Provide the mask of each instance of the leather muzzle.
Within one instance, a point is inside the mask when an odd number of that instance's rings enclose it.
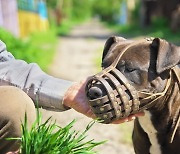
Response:
[[[95,99],[90,99],[92,98],[88,97],[90,106],[91,106],[92,110],[95,114],[96,116],[102,120],[103,120],[103,123],[109,123],[115,119],[118,119],[126,117],[133,113],[135,113],[139,111],[139,107],[140,103],[137,93],[137,92],[134,87],[130,84],[128,82],[124,75],[117,69],[115,68],[111,69],[111,67],[108,67],[108,68],[97,74],[91,78],[87,84],[86,88],[87,96],[89,96],[89,89],[99,84],[103,85],[100,87],[104,88],[106,95],[103,96]]]

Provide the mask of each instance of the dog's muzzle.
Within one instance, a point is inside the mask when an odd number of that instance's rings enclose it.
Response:
[[[109,123],[115,119],[118,119],[126,117],[133,113],[138,113],[139,109],[140,102],[138,97],[137,92],[134,87],[130,84],[129,83],[125,77],[119,70],[115,68],[113,69],[108,68],[92,77],[87,84],[86,88],[86,92],[89,100],[89,103],[92,108],[92,110],[98,118],[100,118],[105,123]],[[102,92],[102,89],[104,89],[104,92]],[[105,95],[102,94],[104,93]]]

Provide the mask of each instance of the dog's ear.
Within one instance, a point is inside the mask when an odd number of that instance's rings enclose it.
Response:
[[[112,46],[113,45],[116,43],[118,43],[118,42],[126,40],[126,39],[122,37],[112,36],[108,38],[106,42],[103,50],[102,61],[103,61],[108,52]]]
[[[153,48],[157,50],[157,55],[156,70],[158,74],[162,73],[162,72],[171,68],[176,65],[180,62],[180,47],[177,47],[177,46],[166,41],[158,38],[155,38],[152,43],[151,45],[152,47]]]

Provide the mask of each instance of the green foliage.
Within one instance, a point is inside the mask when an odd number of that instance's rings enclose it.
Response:
[[[104,21],[111,23],[115,23],[117,20],[120,14],[120,9],[122,1],[123,0],[112,0],[114,1],[106,0],[101,0],[103,1],[95,0],[53,0],[51,3],[51,0],[47,0],[48,5],[51,10],[53,10],[57,20],[58,19],[62,22],[60,23],[61,24],[57,23],[58,27],[58,34],[65,35],[69,32],[72,27],[78,23],[79,23],[92,17],[93,16],[97,16]],[[59,12],[60,15],[57,15],[54,10],[56,10],[56,12],[58,8]]]
[[[55,8],[57,5],[58,0],[46,0],[46,3],[49,8]]]
[[[112,23],[116,22],[116,20],[120,13],[120,8],[122,0],[114,0],[112,1],[108,0],[104,0],[100,2],[99,0],[94,0],[93,5],[93,14],[96,15],[97,15],[104,21]]]
[[[130,12],[129,13],[131,18],[129,22],[132,24],[136,24],[139,23],[140,19],[140,13],[141,5],[140,0],[136,0],[135,2],[136,4],[134,9]]]
[[[131,145],[132,147],[132,138],[133,124],[135,122],[131,121],[133,122],[123,123],[119,126],[119,130],[120,130],[122,137],[121,135],[120,142],[124,144]]]
[[[131,15],[131,19],[128,25],[115,25],[109,24],[110,27],[114,29],[118,33],[122,36],[127,37],[131,37],[129,38],[136,37],[159,37],[167,40],[176,44],[180,44],[180,31],[175,33],[172,32],[169,26],[168,19],[164,17],[154,16],[153,16],[151,25],[143,28],[140,24],[140,14],[141,2],[140,0],[136,0],[136,5],[135,9],[131,12],[129,12]]]
[[[7,46],[7,50],[13,53],[15,57],[19,58],[23,52],[23,51],[26,47],[26,43],[24,43],[19,39],[15,37],[10,33],[1,28],[0,29],[0,38],[6,45]]]
[[[68,35],[73,26],[81,22],[82,21],[75,20],[71,19],[73,20],[66,20],[66,19],[62,21],[60,26],[56,27],[56,31],[58,35],[63,36]]]
[[[25,61],[29,63],[32,62],[38,63],[43,70],[46,70],[48,65],[51,61],[54,53],[56,41],[56,36],[54,31],[42,32],[35,33],[30,36],[28,40],[22,40],[18,38],[17,38],[10,33],[4,30],[5,29],[0,29],[0,38],[6,45],[7,46],[7,50],[12,53],[15,57],[17,59],[25,60]]]
[[[81,0],[72,0],[72,17],[76,19],[82,18],[80,19],[85,19],[91,16],[92,6],[92,0],[85,0],[87,1]]]
[[[173,33],[169,27],[166,19],[162,18],[154,18],[151,26],[144,28],[143,28],[138,24],[137,23],[133,24],[121,25],[116,25],[108,24],[108,28],[109,27],[113,29],[121,36],[127,38],[140,37],[144,38],[145,37],[159,37],[163,39],[165,39],[169,41],[179,45],[180,43],[180,31],[175,33]]]
[[[27,116],[25,116],[25,120],[23,125],[22,123],[22,134],[23,134],[21,138],[11,138],[11,140],[20,140],[21,144],[20,151],[21,154],[93,154],[97,153],[92,149],[95,147],[99,145],[105,143],[103,142],[94,142],[94,140],[88,140],[90,141],[85,140],[87,135],[86,134],[91,127],[93,126],[94,122],[89,123],[85,130],[81,133],[74,130],[72,130],[75,121],[73,121],[63,128],[57,126],[55,122],[52,122],[51,118],[50,118],[42,124],[41,121],[42,117],[38,110],[38,114],[37,119],[30,130],[28,130],[27,123]]]
[[[57,34],[62,35],[67,35],[73,26],[85,20],[90,18],[92,13],[91,14],[92,8],[92,0],[85,0],[87,1],[81,0],[56,0],[50,1],[52,0],[47,0],[47,5],[48,3],[49,10],[51,10],[51,14],[49,14],[49,19],[50,23],[55,25],[57,30]]]

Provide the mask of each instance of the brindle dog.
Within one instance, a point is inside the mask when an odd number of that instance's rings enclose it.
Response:
[[[127,48],[127,51],[123,53],[122,57],[120,58],[116,67],[125,77],[128,81],[137,91],[141,91],[149,93],[161,93],[168,87],[166,94],[162,97],[156,99],[151,107],[145,110],[145,116],[136,119],[134,123],[133,137],[133,141],[134,149],[136,154],[180,154],[180,129],[179,125],[180,107],[180,84],[178,79],[179,73],[179,69],[176,65],[180,62],[180,47],[179,47],[159,38],[155,38],[150,40],[140,42],[136,44],[130,48]],[[121,37],[110,37],[107,41],[104,48],[103,52],[102,61],[102,68],[104,69],[110,66],[113,62],[124,49],[131,44],[135,42],[131,40],[127,40]],[[96,99],[105,95],[108,93],[102,89],[102,86],[97,86],[96,88],[92,87],[87,94],[90,99]],[[171,70],[176,66],[176,72],[176,76]],[[171,79],[170,83],[167,82]],[[142,103],[140,99],[140,105]]]

